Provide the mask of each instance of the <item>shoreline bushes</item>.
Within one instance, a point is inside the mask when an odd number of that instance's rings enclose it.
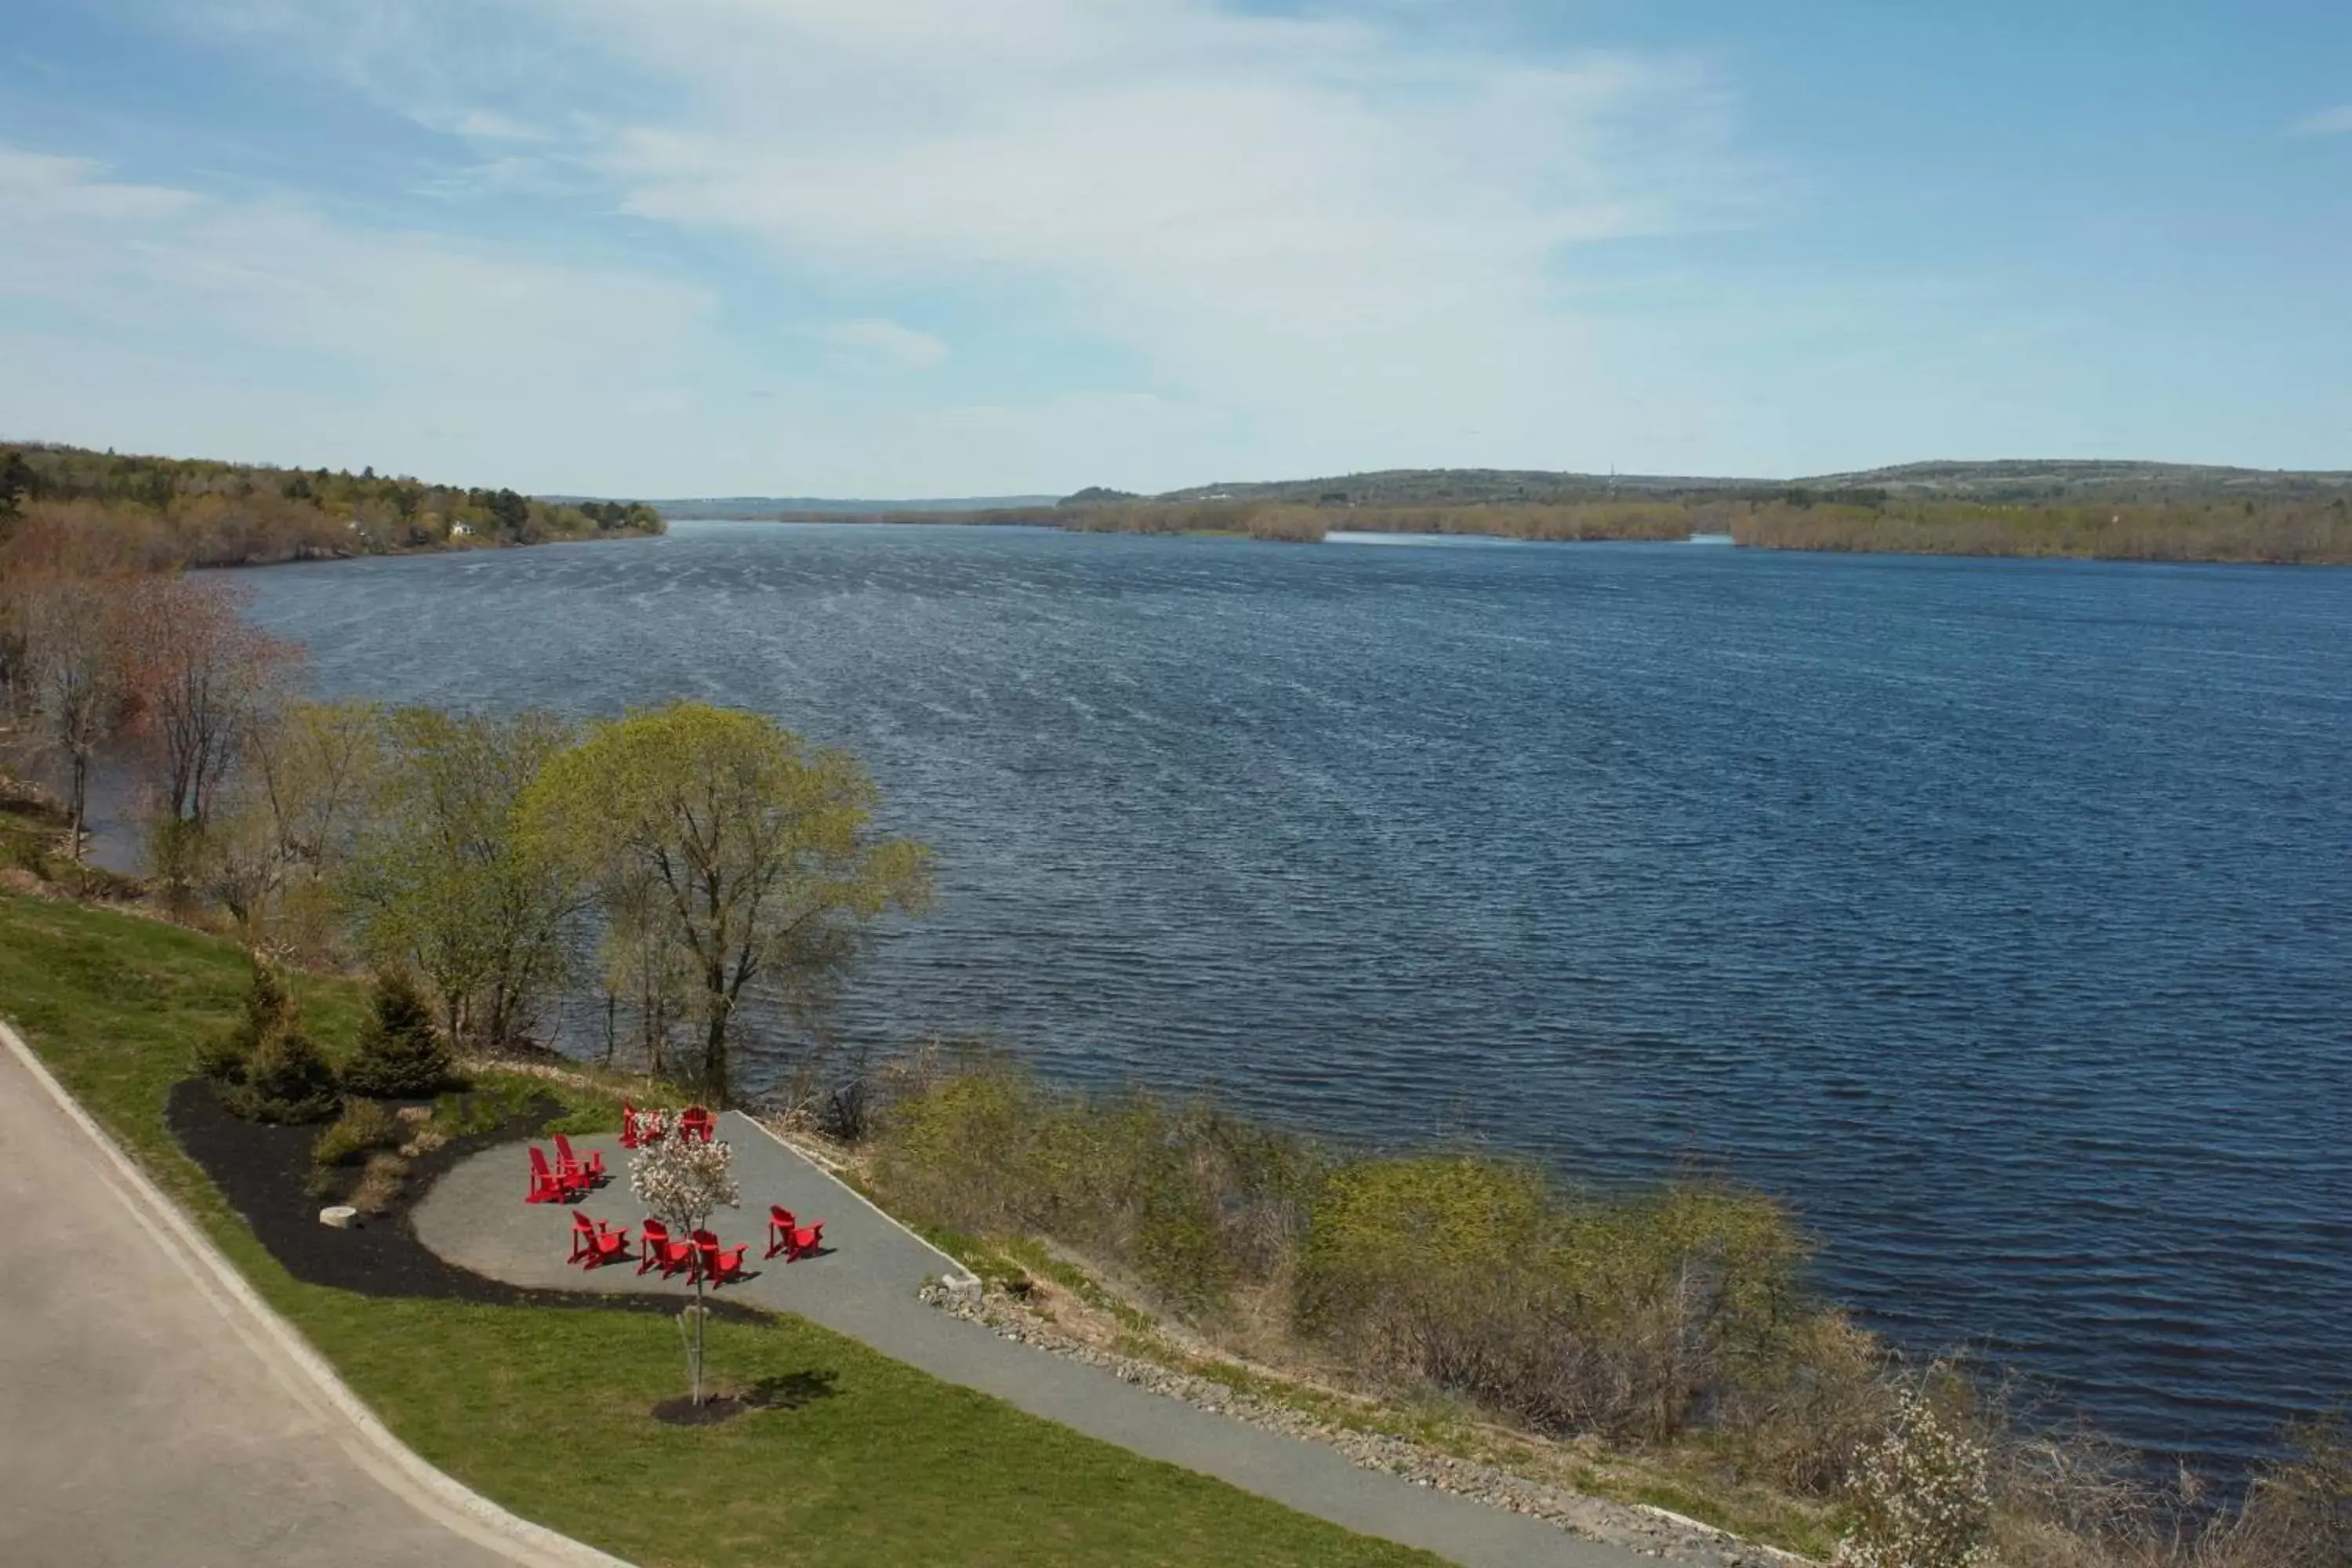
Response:
[[[1113,1263],[1174,1314],[1213,1329],[1247,1301],[1282,1324],[1288,1338],[1386,1389],[1435,1388],[1552,1436],[1599,1431],[1624,1440],[1658,1443],[1706,1426],[1757,1425],[1757,1413],[1801,1402],[1804,1381],[1837,1363],[1836,1319],[1804,1291],[1808,1242],[1779,1204],[1724,1183],[1688,1178],[1626,1197],[1562,1190],[1534,1163],[1469,1153],[1359,1154],[1257,1125],[1209,1103],[1171,1101],[1137,1089],[1099,1099],[1052,1091],[1002,1058],[979,1058],[908,1086],[886,1105],[873,1154],[874,1182],[886,1199],[926,1222],[975,1234],[1037,1232]],[[1818,1458],[1790,1468],[1821,1473]]]
[[[1778,1202],[1714,1177],[1679,1175],[1635,1193],[1595,1193],[1561,1185],[1533,1163],[1473,1152],[1360,1152],[1258,1125],[1213,1105],[1132,1089],[1096,1097],[1046,1087],[1003,1054],[923,1051],[885,1071],[866,1167],[877,1199],[903,1217],[1034,1262],[1054,1244],[1110,1269],[1192,1331],[1248,1355],[1386,1399],[1456,1401],[1478,1417],[1559,1441],[1598,1436],[1687,1472],[1699,1490],[1765,1487],[1834,1523],[1853,1568],[2352,1568],[2352,1429],[2341,1416],[2288,1433],[2294,1457],[2263,1468],[2240,1500],[2153,1481],[2143,1458],[2088,1434],[2021,1415],[2001,1384],[1945,1362],[1916,1369],[1807,1288],[1811,1241]]]
[[[1317,1340],[1343,1348],[1352,1365],[1394,1367],[1550,1436],[1596,1431],[1623,1441],[1657,1442],[1724,1418],[1745,1394],[1770,1387],[1801,1368],[1821,1308],[1805,1298],[1801,1273],[1811,1248],[1784,1211],[1766,1196],[1710,1180],[1675,1179],[1657,1191],[1614,1198],[1562,1191],[1534,1165],[1463,1154],[1351,1159],[1331,1172],[1310,1211],[1299,1283],[1299,1321]]]

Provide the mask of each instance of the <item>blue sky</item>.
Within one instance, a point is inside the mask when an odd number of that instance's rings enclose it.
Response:
[[[1379,1],[1332,6],[1101,0],[34,0],[0,40],[0,435],[605,494],[930,495],[1139,488],[1428,464],[1791,476],[1935,457],[2140,457],[2292,468],[2352,468],[2352,5],[1777,3]]]

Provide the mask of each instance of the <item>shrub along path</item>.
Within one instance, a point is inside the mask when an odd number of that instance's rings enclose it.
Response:
[[[1360,1532],[1422,1548],[1472,1568],[1549,1564],[1560,1568],[1628,1568],[1649,1560],[1624,1549],[1573,1537],[1550,1525],[1356,1467],[1330,1447],[1267,1432],[1135,1387],[1097,1368],[1013,1342],[928,1306],[916,1294],[926,1280],[963,1271],[744,1116],[730,1111],[721,1120],[746,1206],[713,1225],[725,1242],[755,1242],[749,1259],[761,1272],[717,1295],[803,1316],[942,1380],[979,1390],[1077,1431],[1209,1476]],[[680,1282],[613,1265],[587,1272],[566,1264],[571,1213],[564,1205],[524,1204],[528,1164],[519,1144],[477,1154],[453,1167],[415,1207],[412,1224],[424,1244],[457,1265],[521,1287],[691,1294]],[[769,1203],[824,1222],[829,1253],[792,1265],[759,1260]],[[642,1213],[626,1188],[626,1153],[613,1137],[573,1140],[578,1150],[599,1150],[614,1178],[578,1206],[593,1217],[633,1227]],[[729,1370],[714,1349],[713,1372],[723,1377]]]

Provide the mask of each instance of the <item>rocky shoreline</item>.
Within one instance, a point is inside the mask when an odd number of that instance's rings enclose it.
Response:
[[[923,1300],[951,1316],[982,1325],[1007,1340],[1096,1366],[1135,1386],[1281,1434],[1319,1441],[1338,1450],[1357,1465],[1551,1523],[1565,1531],[1689,1568],[1802,1568],[1811,1560],[1741,1539],[1663,1510],[1607,1500],[1542,1483],[1384,1434],[1368,1433],[1323,1421],[1290,1406],[1256,1397],[1216,1381],[1174,1371],[1056,1332],[1004,1296],[934,1283],[924,1289]]]

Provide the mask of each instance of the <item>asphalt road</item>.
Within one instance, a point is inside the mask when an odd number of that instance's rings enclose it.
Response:
[[[0,1560],[13,1568],[472,1568],[555,1561],[427,1498],[288,1357],[269,1325],[226,1287],[5,1044],[0,1041]]]

